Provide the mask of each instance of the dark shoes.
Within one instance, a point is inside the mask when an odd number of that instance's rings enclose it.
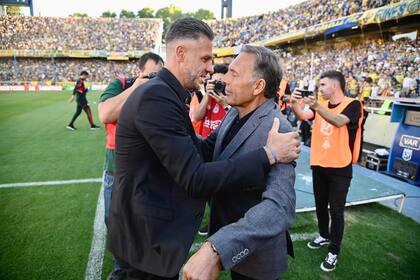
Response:
[[[92,127],[89,129],[94,130],[98,129],[101,127],[94,125],[96,124],[90,126]]]
[[[317,249],[325,245],[328,245],[330,241],[328,240],[330,239],[326,239],[321,236],[320,236],[315,239],[315,240],[308,242],[307,246],[312,249]]]
[[[335,270],[338,260],[338,255],[333,254],[330,252],[329,252],[324,261],[321,263],[320,267],[323,271],[327,272],[331,272],[331,271]]]
[[[75,125],[69,124],[66,128],[73,131],[77,129],[73,126]]]
[[[328,254],[325,259],[321,264],[320,267],[323,271],[328,272],[335,270],[338,260],[338,255],[328,252]],[[317,238],[312,241],[308,242],[307,245],[310,249],[318,249],[321,247],[330,243],[330,240],[322,237],[323,236],[318,236]]]

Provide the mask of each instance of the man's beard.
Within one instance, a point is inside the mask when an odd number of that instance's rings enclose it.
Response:
[[[190,82],[188,86],[187,84],[187,88],[189,91],[193,91],[200,90],[200,85],[198,79],[199,81],[199,74],[197,73],[190,73],[192,72],[188,73],[189,81]]]

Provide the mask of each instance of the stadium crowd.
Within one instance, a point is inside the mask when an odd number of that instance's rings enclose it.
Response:
[[[91,74],[89,80],[98,83],[107,83],[121,74],[132,76],[135,74],[136,60],[124,61],[109,61],[105,59],[57,59],[53,61],[50,59],[18,59],[15,61],[12,58],[0,59],[0,82],[15,83],[16,79],[22,82],[28,82],[37,81],[42,84],[61,82],[72,82],[78,77],[81,70],[86,70]]]
[[[365,95],[380,96],[418,96],[420,79],[419,73],[420,67],[420,39],[418,38],[414,41],[403,39],[391,42],[385,42],[381,40],[367,40],[352,46],[349,42],[343,43],[333,47],[329,46],[322,46],[323,50],[310,51],[300,54],[293,54],[289,52],[278,50],[277,53],[286,66],[287,74],[292,88],[297,86],[302,87],[307,86],[312,87],[317,83],[313,79],[318,74],[330,69],[337,69],[344,73],[347,78],[348,95],[355,96],[360,95],[364,88],[369,87],[371,88],[370,94],[365,88]]]
[[[291,51],[278,49],[276,53],[284,63],[291,88],[315,85],[315,77],[320,73],[330,69],[339,69],[347,76],[349,94],[353,96],[359,95],[363,90],[365,95],[407,96],[411,91],[411,96],[419,95],[420,39],[412,41],[404,39],[391,42],[385,42],[381,40],[367,40],[363,42],[358,42],[353,45],[349,41],[331,46],[323,46],[310,50]],[[58,82],[74,81],[81,69],[87,69],[91,74],[90,80],[97,83],[106,83],[113,79],[120,74],[131,76],[135,71],[135,60],[125,61],[110,61],[103,59],[33,59],[19,58],[15,61],[11,58],[0,59],[0,81],[14,83],[16,79],[27,82],[38,81],[42,84],[47,81]],[[370,87],[369,94],[365,88]]]
[[[161,40],[160,35],[163,24],[161,20],[151,19],[120,19],[112,18],[70,17],[62,18],[58,17],[22,16],[10,16],[4,15],[0,17],[0,49],[22,49],[75,50],[98,50],[117,51],[140,50],[149,50],[154,48]]]
[[[309,0],[296,5],[291,6],[286,9],[280,9],[274,12],[254,16],[213,21],[208,22],[214,31],[216,36],[213,42],[215,47],[228,47],[237,46],[243,44],[265,40],[286,33],[314,25],[359,12],[383,6],[391,3],[400,2],[397,0]]]

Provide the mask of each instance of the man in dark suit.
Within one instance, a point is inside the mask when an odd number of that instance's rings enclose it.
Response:
[[[210,138],[201,144],[195,135],[186,106],[191,98],[188,90],[196,88],[204,82],[205,77],[213,72],[212,63],[212,46],[213,32],[204,22],[191,18],[185,18],[173,22],[166,35],[166,65],[155,77],[138,88],[128,99],[121,112],[117,127],[116,140],[116,186],[113,192],[111,202],[108,233],[110,250],[118,260],[130,279],[176,279],[198,229],[203,215],[206,198],[223,189],[239,190],[245,188],[264,184],[266,171],[277,162],[290,162],[298,157],[300,143],[296,133],[278,133],[279,121],[274,122],[265,146],[230,160],[204,163],[205,155],[213,151],[215,138]]]
[[[209,229],[211,246],[206,241],[198,252],[190,258],[183,270],[183,279],[215,279],[218,273],[220,261],[225,270],[231,270],[232,280],[250,280],[254,279],[269,280],[278,279],[287,269],[287,230],[294,220],[295,212],[295,193],[294,189],[295,175],[293,163],[275,164],[271,169],[263,185],[234,191],[229,189],[217,192],[211,199],[210,225]],[[248,152],[265,145],[265,136],[269,132],[273,118],[279,118],[281,122],[281,132],[291,131],[291,126],[274,101],[282,74],[280,66],[274,53],[266,48],[246,45],[241,50],[240,55],[230,64],[228,73],[222,78],[226,83],[226,102],[233,107],[223,121],[218,132],[212,161],[235,159]]]

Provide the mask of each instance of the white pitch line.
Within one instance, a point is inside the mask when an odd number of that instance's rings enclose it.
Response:
[[[72,184],[93,183],[101,183],[103,179],[99,178],[87,178],[89,179],[84,179],[64,180],[51,181],[37,182],[32,182],[16,183],[0,184],[0,189],[3,188],[25,187],[46,186],[52,186],[65,185]]]
[[[319,236],[319,234],[318,232],[314,232],[312,233],[297,233],[291,234],[291,237],[292,241],[299,241],[308,240],[312,240]]]
[[[104,252],[105,248],[106,232],[106,228],[104,220],[104,186],[102,185],[99,195],[98,200],[95,216],[93,230],[93,236],[87,265],[85,275],[85,280],[100,280],[102,277],[102,272]]]

